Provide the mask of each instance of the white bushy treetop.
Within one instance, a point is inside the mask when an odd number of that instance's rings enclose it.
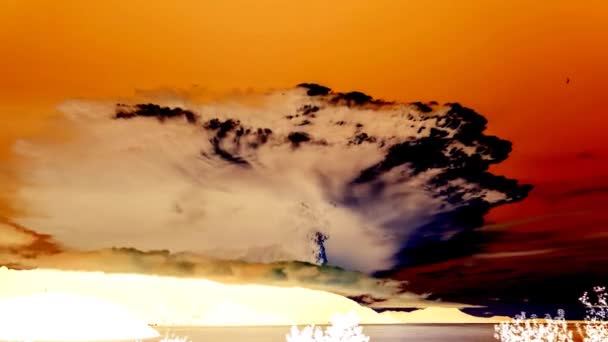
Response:
[[[606,287],[600,286],[593,287],[593,294],[591,297],[587,291],[579,299],[587,309],[586,311],[585,324],[581,326],[580,324],[577,326],[579,333],[583,338],[583,342],[603,342],[608,341],[608,296],[606,292]],[[593,295],[596,298],[592,298]]]
[[[563,310],[559,310],[557,315],[554,319],[548,314],[544,319],[540,320],[533,314],[529,319],[523,312],[509,322],[505,322],[495,325],[495,338],[503,342],[574,342],[572,331],[568,330],[568,325],[565,319]]]
[[[321,328],[311,325],[304,328],[300,331],[296,326],[292,326],[290,334],[286,335],[287,342],[369,342],[370,338],[363,334],[363,329],[359,324],[359,318],[353,311],[345,315],[336,315],[331,318],[331,326],[327,327],[324,332]]]
[[[495,338],[503,342],[574,342],[573,335],[564,316],[564,311],[559,309],[557,317],[553,318],[548,314],[543,321],[534,316],[527,318],[524,313],[517,316],[509,322],[505,322],[495,325]],[[583,342],[608,342],[608,295],[606,292],[606,287],[600,286],[595,286],[591,294],[586,292],[579,299],[582,304],[586,307],[586,315],[584,323],[577,323],[576,327]]]

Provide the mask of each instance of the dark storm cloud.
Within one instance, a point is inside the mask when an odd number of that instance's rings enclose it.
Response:
[[[369,95],[359,91],[353,91],[344,93],[340,92],[332,92],[330,88],[314,83],[302,83],[297,86],[299,87],[307,89],[307,95],[312,96],[327,96],[330,102],[336,104],[350,106],[362,106],[367,104],[380,106],[394,104],[394,102],[385,101],[381,99],[375,99]]]
[[[431,130],[429,136],[391,146],[383,160],[376,164],[363,170],[353,182],[354,184],[371,183],[388,187],[393,184],[375,183],[380,176],[401,165],[408,164],[411,170],[410,177],[432,169],[441,169],[446,170],[429,181],[429,185],[438,189],[436,195],[445,199],[447,203],[460,205],[455,210],[437,215],[429,222],[418,229],[397,255],[399,266],[406,266],[427,263],[475,253],[484,242],[475,230],[483,225],[483,218],[491,208],[505,203],[523,200],[532,188],[532,185],[521,185],[515,180],[491,174],[488,170],[489,166],[505,160],[511,150],[511,143],[493,136],[483,135],[487,120],[472,110],[457,104],[450,104],[451,109],[443,116],[430,116],[438,122]],[[490,189],[506,194],[505,199],[491,203],[482,199],[470,200],[465,199],[470,193]],[[471,155],[456,147],[449,148],[455,139],[465,145],[479,144],[475,149],[475,154]],[[450,182],[461,178],[479,186],[475,189],[449,186]],[[442,234],[447,231],[459,231],[448,239],[444,239]],[[397,220],[391,223],[396,229],[408,223]],[[445,128],[459,129],[452,139]],[[375,197],[376,192],[371,192],[370,196]],[[449,149],[450,154],[443,153]]]
[[[381,178],[399,166],[409,166],[407,177],[414,177],[434,169],[442,169],[441,173],[430,179],[427,185],[436,197],[455,207],[453,210],[437,214],[431,220],[415,229],[395,255],[395,268],[430,263],[477,253],[486,241],[477,230],[484,224],[484,217],[492,207],[524,199],[532,188],[532,185],[521,185],[517,181],[488,172],[490,165],[499,163],[507,158],[512,149],[511,142],[484,133],[487,123],[485,118],[471,109],[456,103],[447,103],[449,110],[444,113],[433,113],[438,103],[411,102],[410,106],[424,115],[419,118],[408,115],[413,124],[418,121],[418,135],[428,131],[427,136],[389,145],[383,160],[362,170],[350,183],[353,188],[368,184],[368,194],[354,197],[347,194],[341,202],[345,205],[355,208],[365,202],[381,201],[386,188],[396,187],[403,179],[386,182]],[[243,166],[251,166],[245,157],[238,155],[244,141],[251,149],[267,144],[272,133],[272,129],[247,127],[235,119],[220,120],[216,118],[204,122],[202,127],[215,134],[210,140],[215,155],[232,164]],[[307,96],[322,99],[322,103],[331,106],[389,106],[395,103],[377,99],[358,91],[336,93],[327,87],[312,83],[301,83],[298,87],[307,89]],[[137,116],[156,117],[160,120],[184,116],[191,123],[196,123],[200,115],[184,109],[163,107],[152,104],[138,104],[133,111],[125,111],[126,106],[117,107],[116,118],[129,118]],[[322,109],[320,104],[305,104],[292,114],[285,116],[288,121],[298,119],[293,125],[299,127],[312,125]],[[348,145],[359,145],[364,143],[377,144],[382,147],[387,145],[386,139],[379,138],[362,131],[364,125],[356,122],[353,137],[348,141]],[[295,148],[305,143],[314,141],[313,132],[294,130],[287,135],[286,140]],[[480,197],[470,200],[471,195],[491,190],[506,194],[503,200],[487,201]],[[398,231],[409,224],[408,220],[396,218],[387,224],[388,228]],[[475,187],[462,187],[453,183],[458,180],[464,180]],[[334,123],[339,126],[347,125],[346,121],[340,120]],[[392,270],[385,270],[377,275],[389,275]],[[472,148],[474,153],[465,151]]]
[[[168,119],[184,117],[189,123],[195,124],[198,118],[192,111],[179,108],[162,107],[156,104],[152,104],[138,104],[133,107],[128,106],[124,104],[118,104],[117,107],[115,117],[117,119],[128,119],[136,117],[154,117],[161,121]]]
[[[309,134],[305,132],[301,132],[297,131],[296,132],[292,132],[288,135],[287,139],[291,142],[294,147],[298,147],[301,143],[307,142],[311,140],[311,138]]]
[[[225,150],[223,146],[233,146],[238,149],[242,144],[246,144],[251,148],[256,148],[265,144],[272,133],[272,130],[268,128],[260,128],[246,127],[238,120],[229,119],[225,120],[215,118],[204,122],[203,128],[215,135],[209,140],[213,148],[214,154],[226,161],[236,165],[245,166],[251,166],[244,158]],[[202,152],[203,156],[207,157],[206,153]]]
[[[307,95],[311,96],[328,95],[331,90],[330,88],[318,84],[312,83],[302,83],[297,86],[299,87],[306,88],[307,90]]]
[[[506,159],[511,151],[511,142],[485,134],[487,120],[473,110],[456,103],[397,103],[379,100],[359,91],[335,92],[324,86],[308,83],[293,89],[265,94],[260,107],[245,103],[213,103],[187,109],[150,103],[118,106],[109,114],[90,104],[79,102],[66,105],[65,110],[83,132],[82,138],[89,141],[72,145],[32,147],[30,171],[44,170],[37,178],[38,186],[23,192],[32,206],[49,217],[23,221],[78,246],[105,248],[112,246],[130,246],[145,250],[164,248],[173,251],[194,251],[220,258],[273,262],[285,260],[315,261],[316,250],[325,250],[329,264],[370,273],[391,274],[402,267],[426,264],[477,253],[485,239],[477,233],[484,223],[484,215],[493,207],[522,200],[531,189],[529,185],[489,172],[489,167]],[[310,243],[310,235],[320,233],[329,237],[322,246]],[[127,200],[142,204],[138,211],[130,210],[120,203]],[[75,193],[95,193],[85,202],[75,200]],[[90,209],[104,207],[103,226],[96,211]],[[78,224],[70,223],[72,212],[78,212]],[[281,278],[284,272],[276,270],[274,277]],[[44,191],[45,196],[35,196],[37,190]],[[107,162],[117,166],[108,169]]]

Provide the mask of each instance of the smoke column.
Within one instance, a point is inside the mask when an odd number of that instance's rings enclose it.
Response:
[[[482,116],[458,104],[393,103],[374,99],[360,92],[338,93],[317,84],[302,84],[293,89],[270,92],[259,97],[257,103],[234,101],[193,105],[179,102],[158,104],[122,104],[81,101],[67,102],[60,107],[75,136],[67,142],[55,143],[18,142],[15,149],[23,159],[21,173],[25,181],[18,193],[18,199],[29,211],[16,222],[38,232],[51,235],[67,247],[88,250],[115,247],[132,247],[144,250],[190,251],[218,258],[265,262],[293,260],[321,263],[372,273],[467,252],[466,237],[483,223],[483,216],[491,207],[524,199],[531,187],[487,172],[489,166],[507,159],[512,143],[483,133],[487,122]]]

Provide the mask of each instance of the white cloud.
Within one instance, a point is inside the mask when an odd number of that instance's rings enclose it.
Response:
[[[309,237],[312,232],[320,231],[331,236],[326,243],[329,262],[342,267],[369,272],[391,268],[394,264],[393,257],[412,233],[431,220],[435,214],[452,210],[456,204],[446,203],[429,185],[429,179],[445,170],[434,168],[413,177],[410,164],[399,165],[379,176],[376,182],[391,185],[375,196],[372,183],[350,184],[363,170],[383,160],[392,145],[429,136],[431,128],[437,120],[425,120],[431,115],[445,115],[450,106],[437,107],[433,113],[421,113],[412,105],[394,105],[377,108],[328,105],[322,98],[307,96],[302,88],[268,93],[256,104],[235,101],[191,106],[201,117],[198,124],[189,124],[184,118],[161,121],[151,118],[113,119],[114,104],[83,101],[69,102],[60,107],[74,136],[62,143],[21,144],[19,148],[23,161],[20,172],[26,184],[18,189],[18,199],[30,212],[15,221],[40,233],[49,234],[68,248],[90,250],[113,247],[134,247],[142,250],[167,249],[173,252],[190,251],[217,257],[269,262],[288,258],[304,261],[315,261]],[[239,120],[243,127],[255,130],[269,128],[272,132],[268,142],[256,148],[248,145],[256,140],[255,135],[245,135],[238,144],[233,130],[216,145],[227,153],[247,161],[250,167],[230,163],[219,157],[210,141],[216,133],[204,129],[201,123],[214,118]],[[483,190],[462,180],[462,189],[480,191],[465,195],[466,200],[480,197],[490,201],[504,200],[501,192]],[[318,106],[312,125],[296,126],[305,116],[286,120],[286,115],[296,115],[303,105]],[[294,131],[306,132],[315,140],[295,150],[286,139]],[[361,131],[375,138],[374,143],[348,144]],[[348,196],[357,199],[358,203],[348,203]],[[445,128],[451,137],[456,129]]]

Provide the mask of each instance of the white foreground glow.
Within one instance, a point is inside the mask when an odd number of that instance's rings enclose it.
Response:
[[[26,296],[19,296],[0,300],[0,340],[5,341],[100,341],[123,340],[139,340],[159,337],[159,333],[150,327],[127,310],[117,305],[91,297],[62,293],[42,293]]]
[[[149,325],[170,326],[227,326],[327,324],[335,313],[355,312],[363,324],[395,324],[413,322],[418,323],[431,322],[435,323],[448,322],[495,322],[495,318],[477,318],[467,315],[455,308],[428,308],[412,312],[388,312],[378,313],[347,298],[333,293],[296,287],[289,288],[264,285],[224,284],[203,279],[190,279],[131,274],[106,274],[99,272],[86,272],[43,270],[9,270],[0,266],[0,299],[34,294],[44,292],[66,292],[89,296],[113,303],[119,303]]]

